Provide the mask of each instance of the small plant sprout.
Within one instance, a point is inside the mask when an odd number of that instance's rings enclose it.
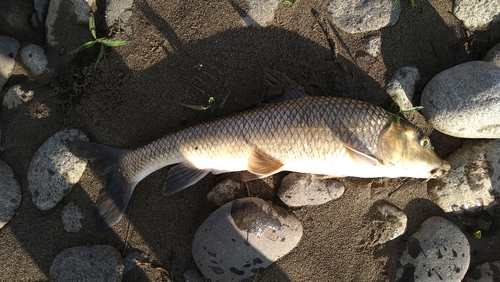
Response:
[[[478,230],[473,233],[473,234],[476,239],[481,239],[482,235],[482,234],[481,230]]]
[[[417,106],[409,108],[403,108],[404,103],[403,102],[401,97],[399,93],[397,95],[397,103],[398,111],[396,115],[397,122],[399,123],[401,115],[403,115],[404,117],[405,114],[414,112],[423,109],[423,106]]]
[[[206,94],[204,90],[199,87],[180,77],[176,76],[174,76],[174,77],[183,81],[187,83],[192,87],[198,91],[208,97],[207,103],[204,105],[199,105],[180,103],[179,104],[186,107],[196,110],[204,111],[213,107],[215,103],[215,98]],[[217,114],[219,115],[225,104],[229,95],[229,93],[220,104],[219,103]],[[202,65],[200,64],[196,66],[194,67],[198,67]]]
[[[292,7],[296,5],[299,1],[300,0],[282,0],[282,4],[284,4],[284,5]]]
[[[97,43],[101,44],[99,53],[97,58],[95,62],[95,69],[98,64],[104,56],[105,52],[105,46],[112,47],[122,46],[130,43],[130,41],[124,40],[116,40],[110,39],[105,37],[97,38],[94,14],[90,12],[89,21],[89,29],[94,39],[94,40],[86,42],[70,52],[68,54],[74,54],[91,47]]]

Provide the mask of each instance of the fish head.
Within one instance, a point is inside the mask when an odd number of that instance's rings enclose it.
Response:
[[[435,153],[429,137],[422,132],[408,121],[401,119],[394,119],[389,122],[379,135],[378,140],[378,151],[384,165],[397,167],[401,176],[420,178],[435,178],[443,176],[450,168],[449,164]]]

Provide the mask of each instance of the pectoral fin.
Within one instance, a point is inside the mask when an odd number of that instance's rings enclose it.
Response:
[[[253,174],[260,176],[264,176],[271,175],[275,173],[279,172],[283,165],[280,161],[259,150],[254,149],[251,154],[248,161],[248,171]]]
[[[344,148],[345,147],[347,152],[351,158],[352,159],[356,162],[362,164],[368,164],[373,166],[377,166],[382,164],[379,160],[372,156],[370,156],[360,151],[345,143],[344,144]]]
[[[210,170],[203,170],[192,167],[187,164],[182,163],[177,165],[170,169],[168,173],[166,181],[161,194],[168,196],[176,193],[194,184],[200,180],[210,172]]]

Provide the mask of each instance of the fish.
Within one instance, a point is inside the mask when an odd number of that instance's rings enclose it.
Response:
[[[174,132],[137,149],[125,150],[85,141],[72,141],[66,145],[75,156],[90,160],[96,170],[106,176],[106,183],[97,200],[94,215],[96,219],[96,227],[100,232],[109,229],[120,220],[126,209],[136,185],[149,174],[166,166],[175,165],[169,169],[162,191],[164,195],[171,195],[195,184],[209,173],[216,174],[244,171],[246,181],[262,178],[284,171],[315,174],[319,178],[346,177],[372,178],[385,177],[395,178],[406,177],[430,179],[443,176],[451,167],[435,153],[429,137],[408,121],[373,104],[349,98],[307,95],[303,89],[282,73],[271,69],[265,69],[266,83],[281,89],[282,97],[252,109],[203,123]]]

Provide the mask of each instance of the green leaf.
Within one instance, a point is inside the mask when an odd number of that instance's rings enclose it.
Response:
[[[478,230],[473,233],[473,234],[476,239],[481,239],[482,235],[482,234],[481,230]]]
[[[100,51],[96,60],[95,64],[95,68],[97,68],[98,63],[101,61],[105,53],[105,49],[104,45],[101,45]]]
[[[95,41],[90,41],[88,42],[87,42],[81,45],[75,49],[69,52],[68,54],[73,54],[79,52],[83,50],[91,47],[92,46],[97,42]]]
[[[95,39],[97,39],[96,34],[96,30],[94,14],[92,13],[90,13],[89,20],[89,29]]]
[[[179,103],[179,104],[192,109],[197,110],[203,111],[208,109],[212,107],[212,105],[206,105],[208,106],[200,105],[193,105],[189,104]]]
[[[118,46],[122,46],[130,43],[132,41],[122,40],[115,40],[109,39],[101,38],[97,41],[107,46],[114,47]]]

